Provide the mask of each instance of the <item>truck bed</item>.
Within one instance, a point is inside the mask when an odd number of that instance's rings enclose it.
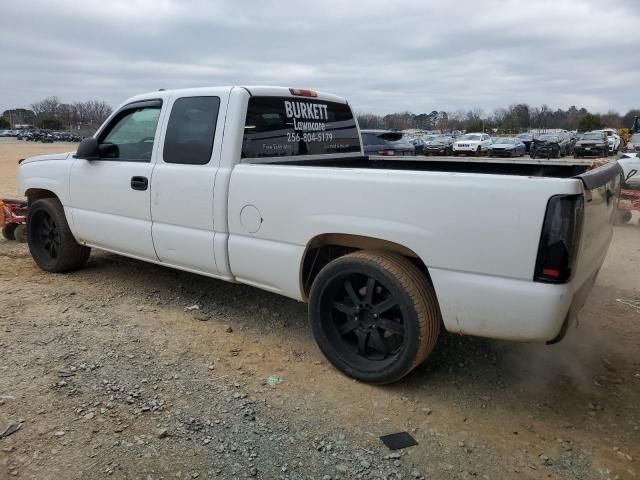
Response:
[[[592,161],[581,159],[539,159],[464,157],[443,157],[405,156],[396,158],[381,156],[360,156],[350,158],[328,157],[311,160],[306,159],[291,161],[282,160],[263,162],[277,165],[320,166],[342,168],[355,168],[445,172],[511,175],[533,177],[570,178],[582,174],[590,168]]]

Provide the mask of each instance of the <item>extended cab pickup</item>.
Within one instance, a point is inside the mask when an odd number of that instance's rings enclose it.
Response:
[[[621,171],[615,162],[590,171],[585,161],[546,161],[364,157],[358,127],[347,101],[335,96],[307,90],[270,87],[223,87],[154,92],[134,97],[115,110],[93,137],[83,140],[75,153],[38,156],[21,161],[17,189],[29,199],[28,245],[35,262],[45,271],[60,272],[82,267],[92,247],[232,282],[244,283],[308,303],[314,338],[328,359],[343,372],[362,381],[385,384],[400,379],[423,361],[433,349],[442,327],[451,332],[511,340],[552,342],[562,338],[569,321],[583,303],[601,265],[611,239]]]

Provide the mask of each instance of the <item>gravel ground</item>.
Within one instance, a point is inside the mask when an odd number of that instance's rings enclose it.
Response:
[[[131,478],[398,479],[448,479],[477,478],[626,479],[640,476],[640,336],[640,229],[635,225],[617,227],[609,256],[576,329],[572,328],[564,342],[553,346],[517,344],[446,335],[427,362],[399,384],[385,387],[364,386],[341,375],[326,362],[313,342],[307,325],[305,305],[245,286],[235,285],[95,251],[85,269],[67,275],[47,274],[37,269],[24,245],[0,240],[0,434],[9,427],[8,435],[0,439],[0,478],[69,479]],[[379,441],[380,435],[408,430],[419,445],[392,452]],[[6,146],[0,146],[0,177],[7,184],[3,165],[14,168]]]

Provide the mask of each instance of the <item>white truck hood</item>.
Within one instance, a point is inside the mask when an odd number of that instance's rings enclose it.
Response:
[[[20,161],[20,164],[32,163],[32,162],[52,160],[63,160],[67,159],[71,155],[76,152],[66,152],[64,153],[59,153],[43,155],[36,156],[27,158]]]

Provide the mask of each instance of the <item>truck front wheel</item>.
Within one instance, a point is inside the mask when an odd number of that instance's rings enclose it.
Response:
[[[384,384],[395,382],[403,377],[424,361],[434,348],[440,332],[441,316],[433,287],[423,273],[408,259],[398,254],[384,251],[360,251],[336,259],[323,268],[314,281],[311,292],[309,313],[313,335],[321,350],[333,365],[348,376],[367,383]]]
[[[62,205],[57,198],[44,198],[36,201],[30,206],[27,221],[27,238],[29,249],[34,260],[39,267],[46,271],[53,272],[63,272],[79,268],[87,261],[91,249],[76,242],[69,228]]]

